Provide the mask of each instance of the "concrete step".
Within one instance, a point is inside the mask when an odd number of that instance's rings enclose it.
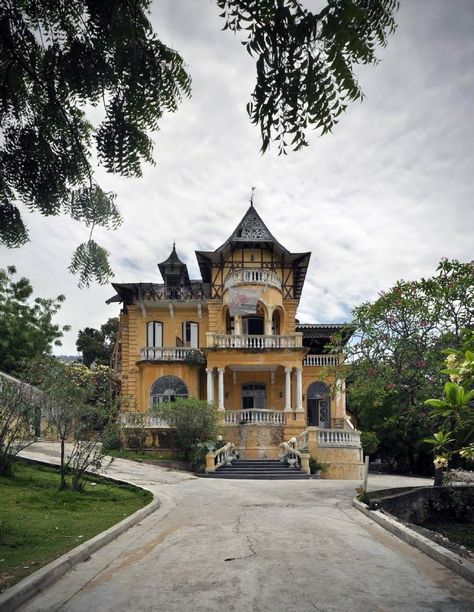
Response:
[[[234,460],[231,464],[227,464],[217,469],[216,472],[204,475],[204,477],[211,478],[244,479],[273,480],[297,480],[308,479],[308,475],[277,460]]]

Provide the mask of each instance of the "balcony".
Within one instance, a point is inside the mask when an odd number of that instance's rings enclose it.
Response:
[[[264,269],[252,269],[248,268],[234,271],[227,276],[224,282],[224,288],[228,289],[235,286],[243,284],[257,284],[271,286],[281,290],[282,286],[282,280],[275,272]]]
[[[140,413],[124,412],[121,416],[121,425],[125,428],[160,428],[169,429],[170,427],[166,421],[148,412],[146,413]]]
[[[302,347],[302,334],[298,333],[293,335],[282,336],[278,335],[249,335],[215,334],[207,332],[207,346],[212,348],[227,349],[285,349]]]
[[[165,348],[147,347],[140,350],[141,360],[152,361],[168,361],[172,362],[177,361],[186,361],[191,352],[194,354],[197,352],[202,354],[199,349],[186,347],[175,347]]]
[[[303,366],[314,366],[318,367],[331,366],[337,366],[339,363],[339,356],[337,355],[321,354],[317,355],[313,354],[311,355],[307,355],[303,362]]]
[[[284,426],[286,423],[286,414],[281,411],[262,409],[243,409],[245,410],[233,411],[225,411],[224,422],[227,425],[259,424]]]

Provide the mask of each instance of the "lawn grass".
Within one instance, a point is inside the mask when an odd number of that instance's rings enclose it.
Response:
[[[474,523],[462,523],[451,521],[429,521],[423,524],[423,527],[447,537],[451,541],[463,546],[474,553]]]
[[[27,575],[130,515],[151,501],[151,493],[138,488],[113,482],[97,477],[85,477],[85,491],[80,493],[69,490],[59,491],[59,473],[57,469],[44,466],[27,464],[17,460],[12,477],[0,477],[0,592],[13,585]]]

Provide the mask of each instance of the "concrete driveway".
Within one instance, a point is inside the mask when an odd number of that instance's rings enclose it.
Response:
[[[137,483],[156,493],[162,501],[161,508],[76,567],[21,609],[29,611],[180,611],[328,611],[435,611],[474,610],[474,587],[465,580],[387,532],[350,506],[357,482],[320,480],[302,481],[234,481],[202,479],[156,467],[116,459],[107,475]],[[430,484],[429,480],[388,476],[372,476],[369,480],[371,489],[416,484]],[[24,454],[38,459],[57,455],[57,446],[38,443]]]

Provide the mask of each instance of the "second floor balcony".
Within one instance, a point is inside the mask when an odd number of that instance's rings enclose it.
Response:
[[[223,349],[285,349],[302,347],[302,334],[298,333],[291,335],[243,335],[206,333],[208,347]]]
[[[280,276],[271,270],[256,268],[243,268],[245,269],[236,270],[230,273],[225,279],[223,288],[228,289],[235,286],[245,284],[254,284],[271,286],[281,290],[282,286],[282,280]]]
[[[141,349],[140,354],[141,360],[146,361],[168,361],[172,362],[177,361],[183,361],[185,362],[191,360],[196,361],[197,357],[202,356],[202,364],[205,360],[204,357],[200,350],[196,348],[184,347],[146,347]]]

